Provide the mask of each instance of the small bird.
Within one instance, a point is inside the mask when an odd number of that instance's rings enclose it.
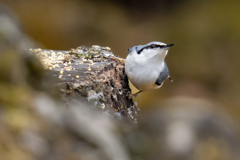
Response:
[[[128,49],[129,53],[126,59],[125,66],[125,71],[129,79],[136,88],[140,90],[140,91],[136,93],[131,95],[130,98],[135,98],[138,94],[139,93],[144,91],[148,91],[160,88],[163,84],[165,80],[169,79],[172,81],[171,77],[170,77],[168,68],[165,60],[164,60],[168,52],[169,48],[173,46],[175,44],[166,44],[161,42],[155,41],[154,41],[144,45],[140,45],[132,47]]]

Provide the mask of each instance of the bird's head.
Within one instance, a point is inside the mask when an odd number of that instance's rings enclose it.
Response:
[[[129,56],[133,59],[138,63],[142,63],[147,62],[153,60],[159,61],[163,61],[166,56],[168,52],[168,49],[174,45],[175,44],[166,44],[161,42],[155,41],[149,43],[148,44],[135,46],[128,49],[129,53]]]

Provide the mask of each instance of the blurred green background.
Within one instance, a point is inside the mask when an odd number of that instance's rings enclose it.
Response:
[[[160,103],[178,96],[183,98],[198,99],[211,102],[218,105],[212,112],[222,110],[236,125],[239,130],[240,123],[240,62],[240,0],[200,0],[196,1],[184,0],[150,0],[146,1],[142,0],[1,0],[1,4],[6,6],[12,10],[17,16],[25,32],[38,43],[38,47],[57,50],[67,50],[83,45],[90,46],[94,45],[109,46],[115,55],[125,58],[128,53],[127,49],[135,45],[145,44],[151,41],[159,41],[167,43],[175,43],[167,55],[166,59],[171,76],[174,82],[166,81],[161,89],[149,92],[139,94],[136,100],[143,113],[154,107],[162,108],[166,107]],[[138,91],[132,86],[134,92]]]

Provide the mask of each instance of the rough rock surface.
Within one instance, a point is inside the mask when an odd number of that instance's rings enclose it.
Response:
[[[100,109],[104,111],[104,113],[116,116],[120,119],[123,117],[132,124],[136,124],[139,110],[133,100],[128,98],[128,94],[132,94],[128,84],[128,80],[126,75],[124,69],[125,60],[115,56],[110,51],[110,47],[102,47],[94,45],[90,48],[81,46],[76,49],[72,49],[71,51],[59,51],[36,49],[30,49],[30,52],[36,54],[40,59],[45,69],[50,70],[52,75],[55,79],[55,82],[58,88],[61,98],[67,103],[69,102],[69,98],[86,97],[89,102],[92,102],[95,107]]]

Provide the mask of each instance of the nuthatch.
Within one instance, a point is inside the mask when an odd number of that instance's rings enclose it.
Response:
[[[125,70],[127,75],[129,79],[136,88],[140,90],[138,93],[134,94],[133,93],[133,97],[137,96],[137,94],[143,91],[148,91],[160,88],[163,84],[165,80],[169,79],[172,81],[170,77],[168,68],[165,60],[164,60],[168,52],[168,49],[174,45],[175,44],[167,44],[160,42],[155,41],[149,43],[145,45],[140,45],[132,47],[128,49],[129,53],[126,59],[125,66]]]

